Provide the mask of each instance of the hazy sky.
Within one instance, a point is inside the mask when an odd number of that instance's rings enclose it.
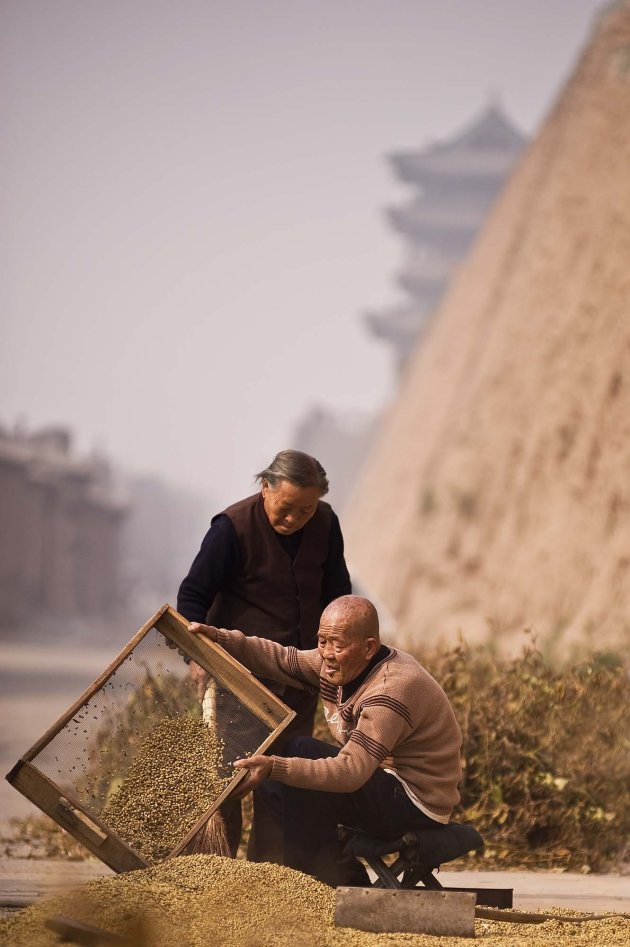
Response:
[[[158,474],[210,494],[221,505],[248,492],[252,473],[290,442],[290,432],[310,404],[374,410],[392,396],[393,362],[390,352],[363,329],[362,313],[399,300],[392,276],[403,261],[403,245],[382,218],[383,207],[411,197],[385,163],[387,152],[418,148],[462,128],[497,94],[516,125],[534,133],[571,68],[601,3],[594,0],[168,0],[4,0],[0,4],[0,104],[2,123],[0,422],[11,426],[21,417],[32,427],[61,422],[74,427],[80,451],[97,447],[124,469]]]

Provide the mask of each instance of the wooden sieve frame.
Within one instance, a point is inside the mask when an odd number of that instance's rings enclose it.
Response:
[[[18,761],[5,777],[9,783],[113,870],[119,872],[149,867],[152,863],[130,846],[101,819],[87,812],[80,800],[61,788],[32,762],[45,746],[67,725],[77,713],[107,682],[143,638],[154,628],[188,657],[201,666],[222,684],[253,714],[271,729],[271,733],[256,750],[256,754],[264,753],[297,715],[254,677],[248,670],[213,641],[202,635],[193,635],[188,630],[189,622],[166,603],[147,621],[102,673]],[[247,770],[241,770],[233,776],[221,794],[203,814],[188,833],[165,858],[175,857],[181,852],[246,774]]]

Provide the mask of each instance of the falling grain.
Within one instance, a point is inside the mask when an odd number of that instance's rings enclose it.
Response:
[[[123,840],[152,863],[167,856],[218,797],[230,779],[219,774],[224,770],[221,742],[199,717],[187,714],[163,719],[145,739],[137,752],[124,780],[104,808],[102,818]]]

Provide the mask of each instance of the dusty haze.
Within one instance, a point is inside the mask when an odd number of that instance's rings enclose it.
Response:
[[[81,0],[6,0],[0,13],[0,105],[3,123],[1,280],[0,421],[10,425],[21,416],[35,429],[52,422],[72,427],[80,449],[100,448],[118,465],[205,491],[219,508],[250,491],[252,474],[289,443],[294,424],[312,402],[349,409],[376,409],[392,395],[391,357],[362,327],[360,313],[388,302],[401,250],[379,213],[398,193],[383,156],[394,149],[420,147],[463,126],[497,94],[513,120],[529,133],[535,128],[578,51],[599,3],[594,0],[440,0],[321,0],[183,0],[114,0],[86,3]]]

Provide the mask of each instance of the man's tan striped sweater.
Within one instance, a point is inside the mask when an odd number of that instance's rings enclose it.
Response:
[[[461,733],[447,696],[430,674],[409,654],[393,649],[372,671],[346,702],[341,702],[342,688],[333,686],[321,676],[322,660],[317,650],[300,651],[294,647],[283,647],[270,640],[245,636],[241,632],[218,629],[217,641],[225,650],[256,674],[295,687],[320,691],[325,714],[332,736],[341,749],[336,757],[317,759],[274,757],[271,778],[292,786],[338,792],[352,792],[364,785],[378,767],[392,771],[406,785],[423,809],[440,821],[447,821],[459,797],[457,786],[461,776]]]

